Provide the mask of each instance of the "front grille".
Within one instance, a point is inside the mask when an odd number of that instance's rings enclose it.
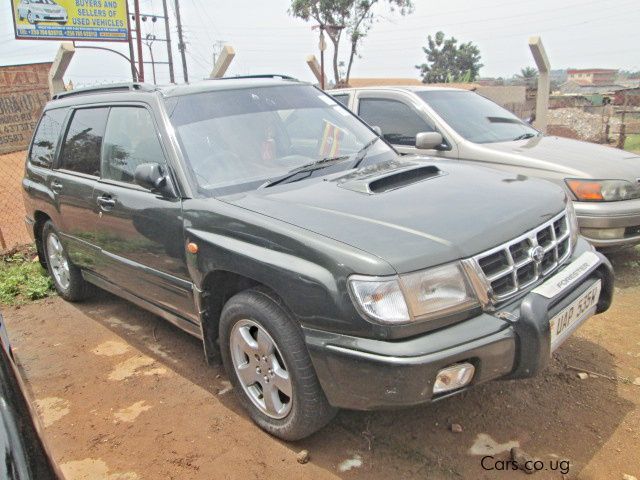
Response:
[[[547,222],[517,238],[510,241],[500,246],[478,255],[473,258],[483,275],[489,291],[488,296],[492,303],[499,303],[517,294],[535,283],[541,278],[552,273],[569,257],[571,248],[571,240],[569,220],[565,211]]]

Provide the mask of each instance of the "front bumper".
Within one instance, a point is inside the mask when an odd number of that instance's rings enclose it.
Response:
[[[316,372],[329,402],[335,407],[364,410],[414,405],[437,400],[460,392],[474,385],[498,378],[524,378],[534,376],[547,365],[551,357],[549,320],[600,280],[602,286],[596,313],[604,312],[610,305],[613,292],[613,271],[608,259],[596,252],[599,261],[586,270],[569,286],[551,298],[532,292],[491,314],[483,313],[466,321],[430,332],[419,337],[393,342],[361,338],[308,329],[304,329],[305,338]],[[443,368],[459,362],[470,362],[476,367],[475,375],[468,387],[434,397],[432,391],[436,375]]]
[[[593,245],[598,248],[632,246],[640,243],[640,199],[615,202],[573,202],[582,235]],[[606,231],[613,232],[613,228],[620,230],[610,239]]]

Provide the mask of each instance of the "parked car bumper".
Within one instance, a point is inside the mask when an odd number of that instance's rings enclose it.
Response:
[[[567,289],[551,298],[532,292],[509,305],[501,307],[498,313],[483,313],[466,321],[437,330],[416,338],[392,342],[348,336],[308,329],[304,330],[309,351],[321,384],[330,403],[337,407],[363,410],[409,406],[438,400],[461,392],[474,385],[498,378],[523,378],[535,375],[547,365],[551,356],[549,321],[594,285],[598,280],[602,282],[596,313],[604,312],[610,306],[613,292],[613,271],[608,259],[596,252],[599,262],[587,270]],[[433,396],[433,387],[438,372],[444,368],[462,362],[471,363],[475,368],[475,374],[467,386],[448,393]],[[585,321],[587,317],[572,325],[571,332]],[[581,239],[584,250],[590,249]],[[580,255],[577,251],[573,261]]]
[[[632,246],[640,243],[640,199],[612,202],[574,202],[581,233],[591,244],[598,248]]]

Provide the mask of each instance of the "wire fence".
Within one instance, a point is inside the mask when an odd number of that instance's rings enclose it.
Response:
[[[21,183],[24,171],[25,150],[12,153],[0,155],[0,253],[4,253],[17,247],[32,242],[24,222],[25,212]]]

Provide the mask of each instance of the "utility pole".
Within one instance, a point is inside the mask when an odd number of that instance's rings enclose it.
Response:
[[[138,80],[144,83],[144,67],[143,60],[142,43],[141,34],[140,17],[139,0],[134,0],[135,25],[136,33],[137,52],[138,58]]]
[[[182,61],[183,73],[185,83],[188,83],[188,74],[186,58],[186,46],[184,42],[179,7],[179,0],[174,0],[176,17],[177,22],[178,42],[178,48],[181,54]]]
[[[167,4],[167,0],[162,0],[163,8],[163,14],[165,18],[165,33],[167,49],[168,60],[170,80],[170,83],[175,83],[174,71],[171,42],[169,20]]]

